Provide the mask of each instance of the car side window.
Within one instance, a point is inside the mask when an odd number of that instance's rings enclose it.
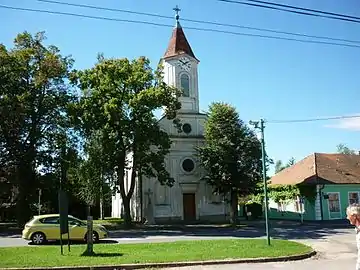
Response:
[[[59,218],[57,217],[48,217],[50,218],[45,218],[40,220],[41,223],[46,224],[59,224]]]
[[[68,218],[68,221],[69,225],[80,225],[79,221],[76,220],[71,218]]]

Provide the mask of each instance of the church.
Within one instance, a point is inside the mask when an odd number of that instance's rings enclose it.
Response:
[[[170,187],[161,185],[155,178],[138,177],[134,194],[131,203],[131,215],[134,220],[140,220],[142,216],[148,224],[173,223],[216,222],[228,221],[230,208],[222,196],[212,193],[212,187],[202,180],[205,172],[199,165],[196,156],[195,147],[202,145],[204,141],[204,126],[207,116],[199,111],[198,67],[199,62],[186,38],[179,21],[179,9],[175,7],[176,15],[176,23],[166,51],[160,61],[164,69],[164,82],[183,91],[180,101],[182,105],[178,113],[178,117],[182,124],[182,130],[180,134],[171,121],[164,118],[159,120],[160,127],[167,132],[172,140],[171,152],[165,158],[166,169],[175,180],[174,186]],[[112,198],[112,217],[121,217],[123,212],[121,196],[118,192]],[[131,169],[125,173],[125,190],[130,187]]]

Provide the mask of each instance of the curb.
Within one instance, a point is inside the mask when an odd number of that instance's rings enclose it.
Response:
[[[0,270],[22,270],[26,269],[31,270],[91,270],[128,270],[133,269],[156,268],[184,267],[186,266],[209,265],[223,265],[230,264],[253,263],[280,262],[292,261],[303,260],[312,257],[318,253],[314,250],[303,254],[287,256],[267,258],[260,258],[236,259],[218,260],[200,261],[178,262],[154,263],[131,264],[127,264],[106,266],[107,265],[99,266],[77,266],[71,267],[67,266],[63,267],[55,267],[21,268],[0,268]]]

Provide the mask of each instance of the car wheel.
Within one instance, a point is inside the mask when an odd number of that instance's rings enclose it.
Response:
[[[40,232],[34,232],[36,233],[32,234],[31,239],[32,243],[36,245],[40,245],[44,243],[46,240],[46,238],[44,234]]]
[[[97,243],[99,240],[99,236],[97,232],[93,232],[93,243]],[[87,233],[84,238],[85,242],[87,242]]]

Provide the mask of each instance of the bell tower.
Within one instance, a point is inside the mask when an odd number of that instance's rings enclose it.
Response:
[[[179,19],[179,12],[180,10],[177,5],[175,9],[174,7],[176,23],[166,51],[161,60],[164,70],[164,82],[181,90],[183,93],[180,100],[182,106],[179,112],[182,113],[199,113],[199,102],[198,79],[198,67],[199,61],[195,56],[180,24]]]

